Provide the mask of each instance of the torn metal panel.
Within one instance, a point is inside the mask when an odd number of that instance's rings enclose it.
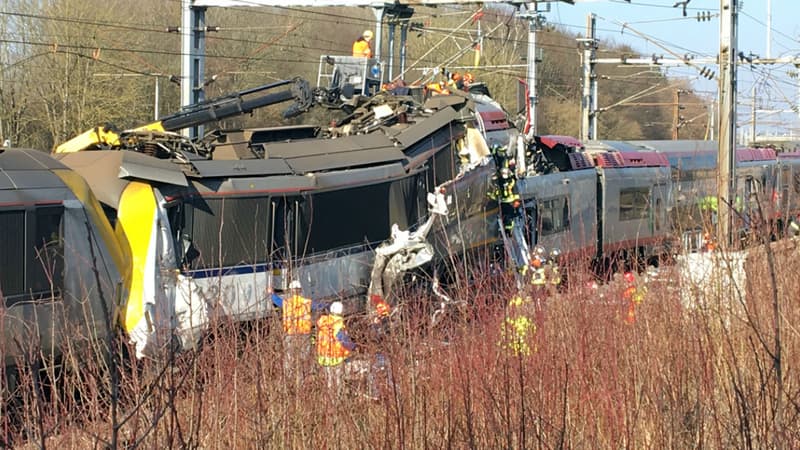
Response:
[[[423,105],[424,109],[440,110],[449,107],[454,107],[464,105],[467,101],[466,97],[459,95],[436,95],[426,100]]]
[[[432,116],[418,122],[397,135],[396,139],[406,148],[410,147],[423,139],[429,138],[436,131],[451,124],[458,114],[452,107],[447,107],[439,111]]]
[[[189,186],[186,178],[180,169],[174,164],[169,161],[150,157],[143,154],[132,152],[119,152],[122,156],[121,163],[119,167],[119,178],[134,179],[157,182],[182,186]]]
[[[117,210],[121,195],[131,180],[118,178],[119,166],[123,152],[112,150],[114,151],[100,151],[67,153],[54,155],[62,162],[85,179],[100,202]]]

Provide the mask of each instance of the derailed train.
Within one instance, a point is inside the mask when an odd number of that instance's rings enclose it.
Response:
[[[428,193],[438,194],[448,210],[426,236],[432,244],[431,264],[446,265],[452,256],[464,256],[503,244],[498,201],[489,199],[497,171],[487,149],[502,145],[513,155],[525,235],[516,245],[560,248],[565,259],[655,259],[676,250],[674,237],[681,217],[693,217],[701,199],[714,194],[714,143],[607,142],[583,144],[572,138],[545,135],[529,143],[521,138],[498,105],[482,94],[459,94],[431,98],[425,104],[405,96],[377,95],[331,128],[300,126],[223,131],[200,143],[188,143],[176,136],[162,134],[122,151],[119,146],[57,155],[61,163],[84,178],[102,204],[111,225],[98,216],[99,207],[87,199],[80,208],[104,230],[103,239],[89,239],[62,226],[55,239],[65,256],[69,248],[74,257],[109,253],[102,283],[119,301],[110,304],[141,355],[171,343],[191,348],[216,314],[243,321],[272,314],[267,287],[284,288],[289,277],[300,279],[307,294],[317,299],[363,298],[374,278],[375,247],[394,236],[392,228],[418,230],[433,217],[428,208]],[[798,213],[800,159],[749,149],[740,151],[738,188],[743,196],[742,218],[756,210],[754,192],[774,202],[771,214],[787,219]],[[94,288],[79,270],[65,270],[53,279],[50,303],[76,303],[94,308],[109,304],[107,291]],[[0,282],[3,297],[28,304],[41,302],[41,293],[28,286],[18,293],[4,277]],[[21,198],[30,196],[32,186],[13,182],[3,188]],[[25,268],[42,262],[41,256],[29,245],[25,250]],[[15,235],[4,232],[2,248],[13,248]],[[93,317],[118,318],[113,312],[95,309]],[[14,209],[13,204],[2,204],[0,214]]]

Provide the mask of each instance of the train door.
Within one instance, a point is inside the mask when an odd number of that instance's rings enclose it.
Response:
[[[653,236],[657,237],[667,233],[666,198],[667,188],[665,184],[655,184],[651,190],[651,195],[650,204],[652,207],[650,210],[650,225]]]
[[[536,199],[530,199],[524,202],[526,230],[526,237],[531,248],[538,244],[538,224],[537,203]]]
[[[758,212],[758,197],[761,191],[760,181],[750,174],[745,179],[743,196],[741,200],[740,211],[742,218],[744,229],[748,230],[753,226],[752,219]]]
[[[781,164],[779,170],[778,182],[775,188],[778,194],[778,201],[776,206],[778,209],[782,223],[786,224],[788,220],[788,214],[790,210],[790,197],[791,193],[790,188],[791,172],[791,168],[789,165]]]

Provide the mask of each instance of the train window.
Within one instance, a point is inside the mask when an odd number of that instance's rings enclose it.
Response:
[[[798,172],[793,175],[794,192],[800,194],[800,172]]]
[[[654,227],[656,231],[660,231],[661,229],[661,217],[663,213],[662,208],[662,203],[660,198],[656,200],[655,213],[654,211],[655,216]]]
[[[568,197],[565,196],[552,199],[543,200],[538,203],[538,217],[541,235],[544,236],[560,232],[569,229],[569,206]]]
[[[177,224],[182,221],[182,230],[177,233],[182,241],[181,246],[187,257],[191,253],[196,263],[192,264],[192,268],[209,268],[226,267],[267,262],[268,239],[267,226],[269,222],[269,197],[259,198],[194,198],[183,205],[182,217],[176,217]]]
[[[317,253],[369,242],[381,242],[389,237],[387,233],[391,225],[390,216],[404,216],[403,211],[391,211],[388,201],[390,183],[384,183],[350,189],[315,194],[310,203],[310,230],[305,251],[312,253]],[[348,217],[348,227],[341,227],[341,217]]]
[[[628,188],[620,190],[619,211],[619,221],[635,220],[639,220],[648,218],[648,208],[650,193],[649,187],[647,188]]]
[[[62,226],[63,208],[59,207],[36,208],[35,214],[36,218],[33,251],[28,257],[29,264],[27,290],[36,293],[48,293],[53,292],[51,288],[60,286],[63,279],[63,231]]]
[[[59,290],[63,280],[64,259],[63,254],[63,207],[45,207],[24,211],[8,211],[0,212],[0,228],[4,231],[0,239],[0,266],[4,268],[0,273],[0,288],[6,307],[19,301],[37,299],[49,299]]]
[[[0,229],[4,230],[0,237],[0,274],[0,292],[8,305],[10,299],[25,293],[24,279],[25,243],[25,211],[1,211],[0,216]]]

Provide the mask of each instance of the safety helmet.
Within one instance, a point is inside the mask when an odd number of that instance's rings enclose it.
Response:
[[[372,31],[370,30],[366,30],[362,33],[362,37],[367,40],[368,40],[372,39],[374,35]]]
[[[540,245],[536,245],[534,248],[534,255],[540,257],[544,257],[546,253],[544,246]]]
[[[299,280],[294,280],[290,283],[289,288],[290,289],[302,289],[302,286]]]
[[[555,248],[551,250],[550,253],[549,257],[554,260],[558,259],[561,253],[559,249]]]
[[[635,279],[633,272],[632,272],[629,271],[624,273],[623,278],[625,281],[626,282],[630,284],[634,283]]]
[[[342,315],[343,313],[343,305],[340,301],[336,301],[332,303],[331,304],[329,309],[331,314],[336,315]]]

